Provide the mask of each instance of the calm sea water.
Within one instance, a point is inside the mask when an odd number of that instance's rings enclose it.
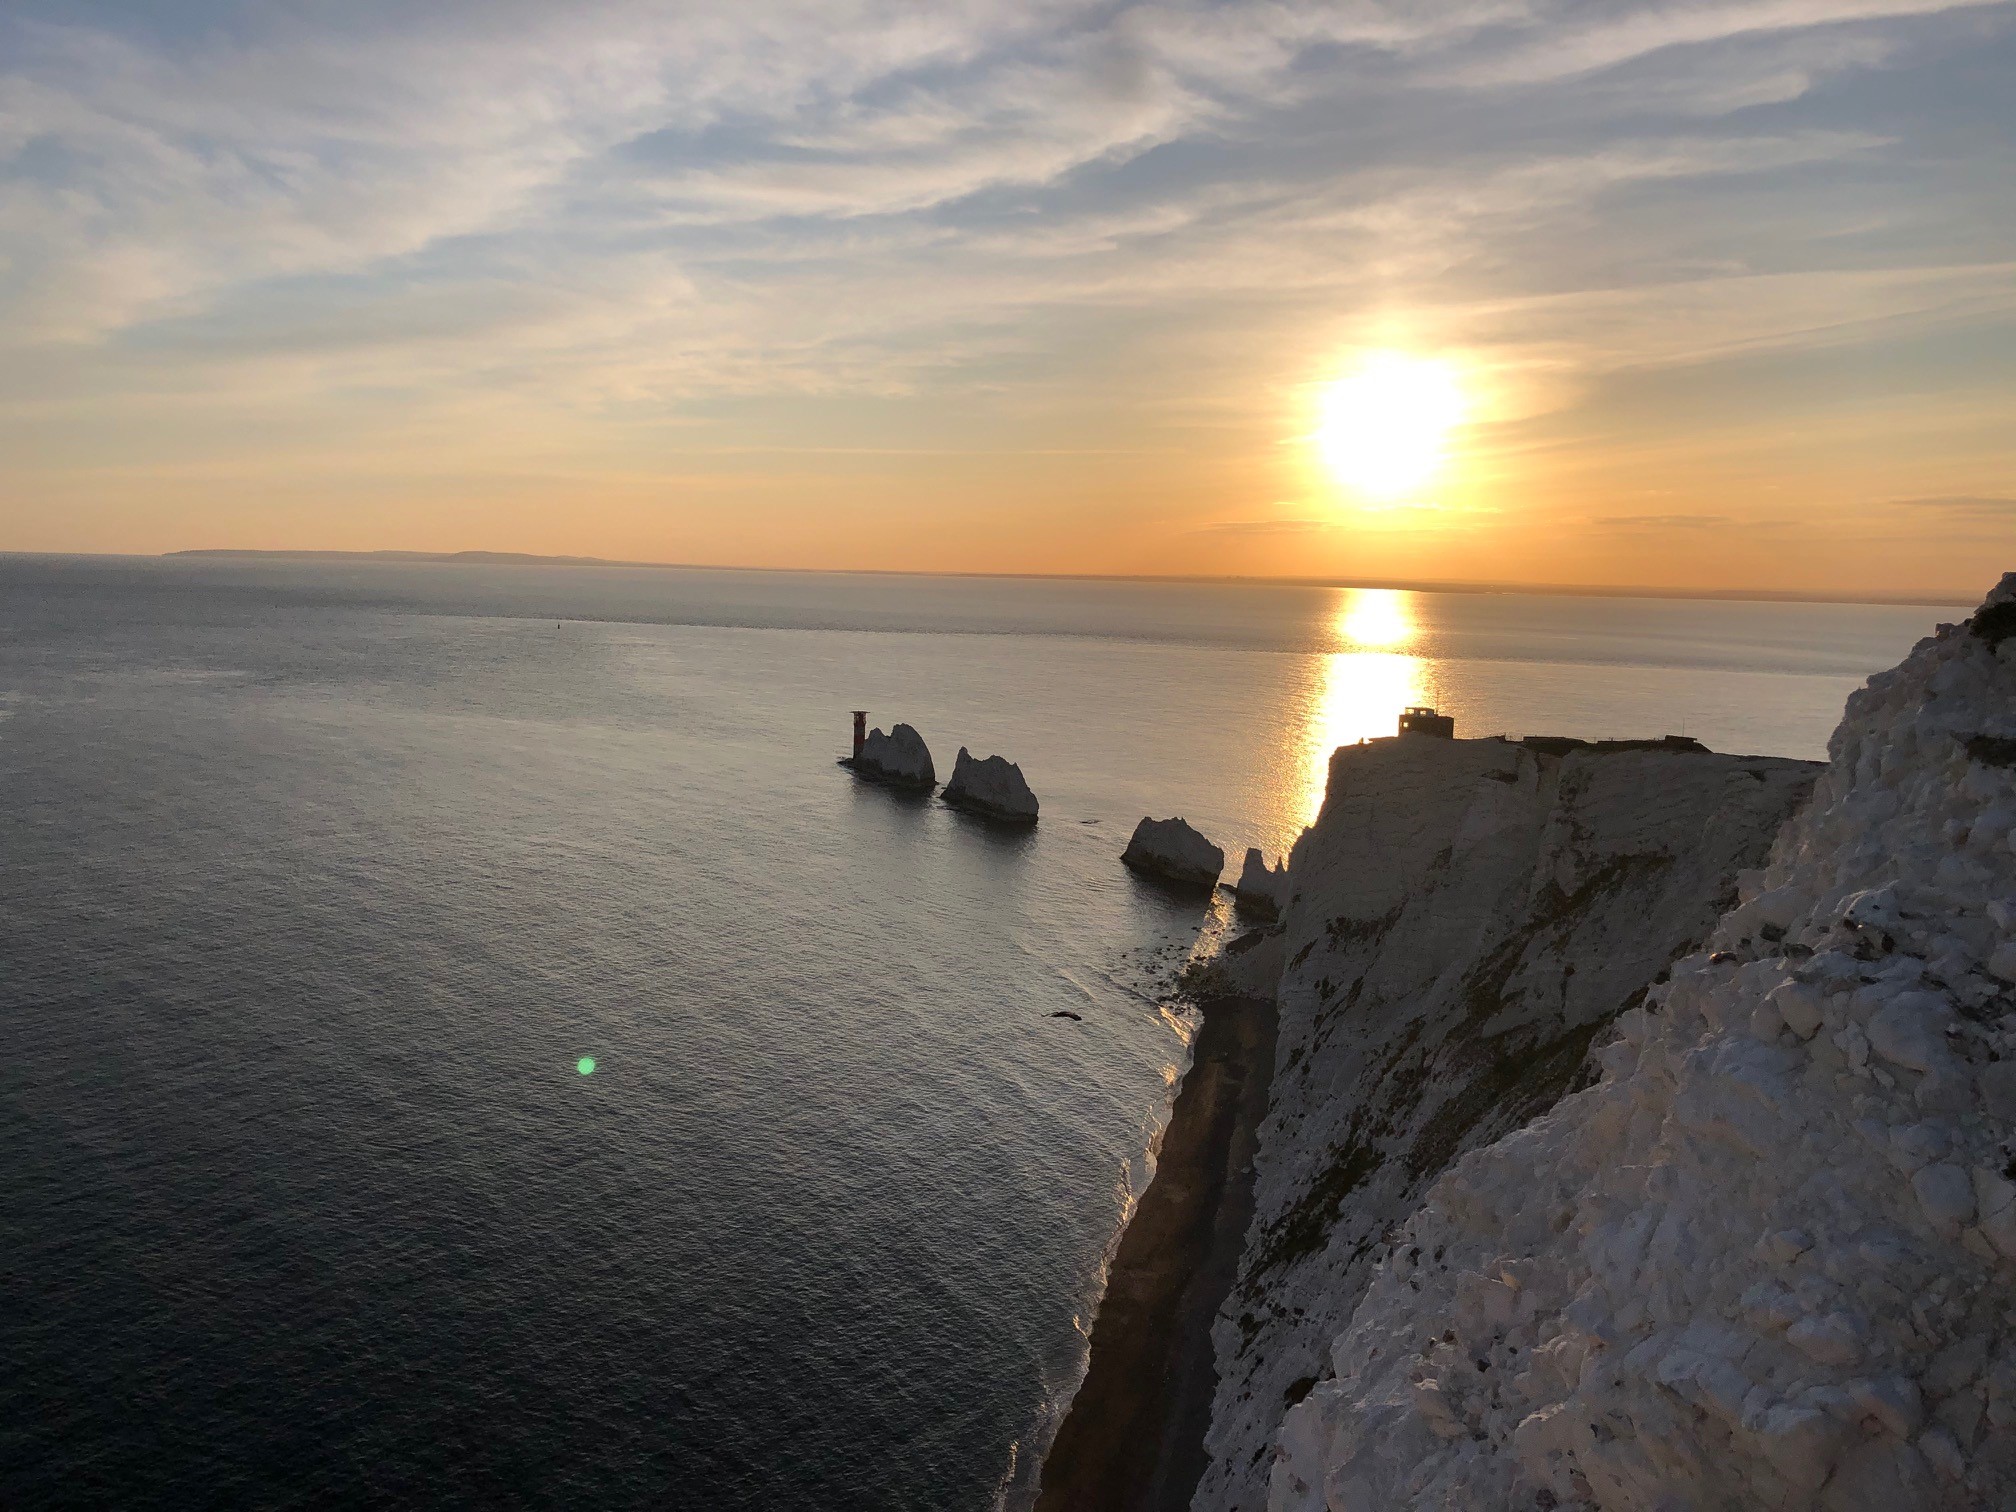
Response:
[[[1185,813],[1228,849],[1283,848],[1312,814],[1331,745],[1388,730],[1403,703],[1438,703],[1466,733],[1696,734],[1718,748],[1817,757],[1847,692],[1954,610],[656,570],[0,557],[0,1504],[290,1507],[386,1502],[986,1509],[1025,1491],[1045,1429],[1074,1386],[1103,1262],[1183,1061],[1185,1024],[1161,998],[1205,914],[1134,882],[1115,856],[1140,815]],[[1019,759],[1045,806],[1039,829],[1016,837],[855,782],[836,765],[854,706],[919,726],[946,772],[960,743]]]

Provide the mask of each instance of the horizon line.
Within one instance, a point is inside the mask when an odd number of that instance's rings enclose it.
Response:
[[[226,548],[187,548],[155,553],[2,551],[0,556],[65,556],[164,560],[172,558],[243,559],[293,559],[457,565],[554,566],[682,571],[756,572],[1051,581],[1118,582],[1369,589],[1431,593],[1853,604],[1878,606],[1973,607],[1987,593],[1920,589],[1891,593],[1755,588],[1726,589],[1619,585],[1550,584],[1458,579],[1023,571],[849,567],[830,568],[636,560],[472,549],[453,551]]]

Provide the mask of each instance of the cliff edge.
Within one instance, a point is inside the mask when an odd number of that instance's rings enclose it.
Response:
[[[1326,1319],[1314,1380],[1282,1424],[1266,1505],[1287,1509],[1785,1507],[1837,1512],[2006,1507],[2016,1503],[2016,1070],[2016,574],[1965,627],[1946,627],[1850,699],[1817,790],[1707,943],[1643,996],[1599,1053],[1602,1077],[1529,1127],[1460,1159],[1405,1225],[1348,1239],[1376,1272],[1355,1311],[1311,1283],[1279,1298]],[[1282,1044],[1294,1014],[1320,1014],[1321,925],[1293,908],[1290,928],[1314,944],[1283,990]],[[1379,889],[1363,883],[1347,919],[1381,921]],[[1344,1168],[1371,1132],[1361,1121],[1338,1130]],[[1352,1061],[1367,1075],[1392,1075],[1374,1053]],[[1604,969],[1593,937],[1573,964]]]
[[[1218,1381],[1197,1508],[1220,1512],[1265,1506],[1282,1414],[1320,1392],[1321,1406],[1298,1409],[1298,1431],[1330,1444],[1352,1413],[1333,1374],[1331,1346],[1421,1193],[1459,1158],[1543,1113],[1583,1078],[1589,1050],[1671,962],[1699,944],[1734,901],[1738,871],[1761,864],[1777,831],[1811,789],[1819,764],[1721,755],[1686,745],[1407,739],[1343,747],[1332,758],[1324,810],[1291,854],[1281,939],[1277,1055],[1270,1111],[1260,1131],[1256,1205],[1239,1280],[1214,1329]],[[1279,1505],[1321,1506],[1328,1451],[1305,1449],[1278,1472],[1311,1489]],[[1512,1202],[1527,1201],[1533,1186],[1501,1175]]]

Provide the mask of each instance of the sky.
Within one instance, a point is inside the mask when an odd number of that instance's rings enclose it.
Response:
[[[1925,0],[1414,0],[1410,3],[748,0],[642,4],[627,0],[9,0],[0,10],[0,551],[152,552],[201,547],[524,551],[674,562],[919,570],[1350,577],[1975,596],[2016,556],[2016,5]]]

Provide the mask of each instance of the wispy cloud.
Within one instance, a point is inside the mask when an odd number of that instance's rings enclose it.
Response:
[[[1881,135],[1813,129],[1730,136],[1660,135],[1522,151],[1491,122],[1423,163],[1400,136],[1383,155],[1310,138],[1294,106],[1374,83],[1395,118],[1434,119],[1440,56],[1491,57],[1516,72],[1526,55],[1613,61],[1679,43],[1947,9],[1926,3],[1769,3],[1623,13],[1599,24],[1561,22],[1517,4],[1146,6],[1115,14],[1086,3],[820,6],[772,0],[698,14],[606,0],[565,17],[522,5],[379,13],[337,33],[278,18],[233,40],[116,33],[27,12],[5,27],[15,67],[0,74],[0,152],[15,168],[0,184],[1,303],[13,341],[98,340],[152,321],[219,315],[254,291],[270,312],[287,303],[289,278],[370,278],[387,318],[346,325],[386,331],[402,299],[419,315],[459,279],[476,300],[505,283],[625,287],[641,258],[658,264],[653,286],[805,316],[778,280],[846,287],[833,312],[909,305],[965,302],[970,318],[1006,318],[1033,303],[1266,288],[1347,289],[1358,272],[1374,280],[1446,270],[1512,229],[1544,237],[1622,186],[1784,173],[1883,150]],[[1252,179],[1252,146],[1283,129],[1296,144]],[[666,305],[645,297],[633,321],[641,344]],[[1186,158],[1150,172],[1134,164],[1181,149]],[[1053,265],[1061,252],[1095,264],[1060,276]],[[1738,103],[1783,95],[1768,79]]]
[[[1444,76],[1451,82],[1486,85],[1543,83],[1612,67],[1670,49],[1699,46],[1760,35],[1840,26],[1850,23],[1918,17],[1999,4],[1999,0],[1738,0],[1734,3],[1598,8],[1599,20],[1543,26],[1555,17],[1542,11],[1529,18],[1528,30],[1541,34]]]
[[[1717,514],[1676,514],[1643,514],[1600,516],[1591,519],[1591,525],[1608,529],[1665,531],[1700,531],[1724,528],[1733,523],[1731,516]]]
[[[1891,501],[1896,507],[1908,510],[1920,510],[1951,514],[1998,518],[2005,517],[2016,523],[2016,496],[1973,496],[1961,495],[1904,498]]]
[[[1221,537],[1269,537],[1298,536],[1335,528],[1335,522],[1312,519],[1285,518],[1259,520],[1214,522],[1195,528],[1194,534]]]
[[[1592,6],[1553,0],[1141,0],[767,0],[671,8],[651,0],[451,0],[416,6],[254,7],[215,27],[203,5],[150,7],[146,24],[55,0],[16,0],[0,16],[0,446],[60,470],[90,430],[222,453],[322,424],[421,451],[459,433],[573,450],[568,467],[632,466],[711,426],[736,445],[847,446],[921,455],[953,433],[952,451],[1164,453],[1235,435],[1247,458],[1277,456],[1301,388],[1353,344],[1403,339],[1459,352],[1491,394],[1481,448],[1587,451],[1602,439],[1585,426],[1514,432],[1651,373],[1793,360],[1886,340],[1934,342],[2016,316],[1997,104],[1966,60],[2016,38],[2016,5],[1946,0],[1725,0]],[[1315,520],[1222,521],[1244,498],[1301,497],[1290,480],[1194,503],[1195,537],[1318,535]],[[1562,511],[1603,531],[1702,533],[1719,515],[1592,516],[1589,495]],[[2001,473],[1917,474],[1991,490]]]

